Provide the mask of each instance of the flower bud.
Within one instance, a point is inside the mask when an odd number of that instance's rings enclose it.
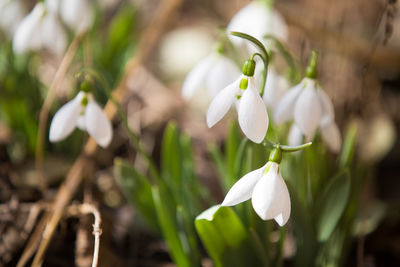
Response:
[[[242,73],[245,75],[250,77],[254,75],[256,63],[253,59],[248,59],[244,64],[242,68]]]

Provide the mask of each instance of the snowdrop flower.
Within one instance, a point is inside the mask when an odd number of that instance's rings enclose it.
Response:
[[[288,80],[278,74],[273,70],[269,68],[267,76],[267,81],[265,87],[265,91],[263,97],[263,99],[266,105],[273,111],[275,110],[277,105],[287,91],[289,87],[289,83]]]
[[[263,221],[273,219],[281,226],[285,225],[290,217],[291,207],[289,192],[280,172],[280,164],[282,153],[279,147],[272,151],[269,160],[266,165],[245,175],[234,184],[227,194],[221,206],[234,206],[251,198],[253,208]]]
[[[78,33],[86,31],[92,26],[94,19],[94,14],[89,0],[64,0],[61,2],[60,13],[61,17],[66,24],[67,25],[76,32]]]
[[[240,75],[240,71],[239,69],[232,60],[218,52],[213,52],[208,56],[196,65],[194,67],[187,76],[183,84],[182,93],[183,98],[187,100],[191,99],[199,94],[203,94],[205,93],[210,100],[217,95],[220,90],[230,84],[233,79]]]
[[[210,128],[223,118],[233,104],[236,104],[238,112],[238,119],[240,127],[245,135],[252,141],[258,143],[262,142],[267,132],[269,120],[265,105],[256,88],[254,80],[255,62],[253,59],[248,59],[242,68],[243,75],[227,86],[218,93],[210,104],[207,114],[207,124]]]
[[[253,1],[238,12],[232,19],[227,27],[227,32],[233,31],[242,32],[250,35],[260,40],[264,40],[264,36],[268,34],[272,35],[281,40],[288,40],[288,28],[282,16],[272,7],[260,1]],[[253,47],[243,39],[232,36],[231,39],[237,46],[248,45],[249,51],[253,51]]]
[[[55,54],[60,55],[65,51],[67,43],[67,36],[62,26],[59,21],[57,14],[54,10],[54,5],[52,1],[46,1],[46,5],[42,2],[37,3],[34,8],[20,23],[15,33],[13,40],[13,48],[15,53],[23,53],[32,50],[46,49]]]
[[[7,35],[12,36],[13,36],[17,28],[19,23],[21,22],[25,15],[25,10],[23,5],[20,0],[0,0],[0,28],[1,28],[5,31]]]
[[[293,128],[289,136],[289,142],[297,142],[302,139],[298,137],[299,131],[305,135],[306,140],[312,140],[318,127],[321,129],[322,138],[333,152],[338,152],[341,145],[341,138],[339,130],[334,120],[334,107],[329,97],[321,88],[316,79],[316,72],[315,68],[316,60],[316,55],[314,52],[310,64],[314,60],[314,67],[312,67],[310,72],[307,72],[306,76],[299,84],[295,86],[285,94],[275,110],[275,122],[279,125],[289,120],[294,119],[295,126],[299,129]]]
[[[74,99],[67,103],[58,110],[55,115],[50,126],[49,139],[52,142],[57,142],[62,140],[71,134],[76,127],[82,130],[86,130],[96,141],[103,148],[108,146],[112,138],[112,127],[110,122],[99,105],[95,101],[91,93],[80,91]]]

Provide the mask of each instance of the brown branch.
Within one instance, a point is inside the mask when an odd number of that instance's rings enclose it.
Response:
[[[85,165],[89,163],[88,156],[93,155],[97,147],[96,143],[91,137],[86,144],[82,153],[75,162],[68,174],[64,183],[60,188],[58,192],[52,208],[42,219],[39,223],[31,237],[18,263],[17,267],[21,267],[25,265],[40,243],[39,248],[33,262],[32,266],[36,267],[42,264],[44,255],[50,242],[50,240],[59,222],[65,208],[70,201],[82,180],[82,173]],[[126,94],[129,78],[142,64],[146,63],[164,30],[166,26],[171,19],[175,18],[174,13],[180,5],[183,0],[164,0],[161,3],[154,16],[153,20],[144,32],[139,44],[137,52],[126,64],[124,74],[119,84],[113,93],[113,97],[120,103]],[[108,101],[105,107],[105,112],[108,118],[113,118],[116,112],[116,108],[112,102]]]
[[[39,123],[36,146],[35,157],[35,166],[36,170],[39,180],[40,187],[43,193],[47,190],[47,183],[46,178],[43,171],[43,158],[44,142],[45,138],[44,137],[46,130],[46,125],[50,108],[55,96],[55,93],[60,86],[79,46],[79,44],[85,34],[83,33],[75,36],[64,56],[61,62],[53,80],[51,84],[44,102],[41,108],[39,118]]]

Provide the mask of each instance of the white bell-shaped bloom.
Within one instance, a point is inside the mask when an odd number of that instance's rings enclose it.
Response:
[[[312,140],[319,126],[321,129],[322,137],[332,151],[336,152],[340,149],[341,143],[340,133],[334,121],[334,108],[330,99],[324,91],[320,87],[315,79],[304,78],[299,84],[295,86],[284,95],[276,108],[274,116],[276,124],[279,125],[293,118],[297,128],[305,135],[306,140]],[[300,140],[300,138],[289,138],[292,140]],[[293,143],[290,145],[299,145]]]
[[[86,130],[96,141],[101,147],[107,147],[111,141],[113,133],[111,124],[110,122],[104,113],[102,108],[97,104],[92,95],[81,91],[77,96],[58,110],[55,115],[50,126],[49,139],[52,142],[57,142],[62,140],[71,134],[76,127],[80,128],[82,130]],[[85,98],[87,100],[87,104],[85,107]]]
[[[65,51],[67,44],[67,37],[55,11],[55,4],[51,1],[46,1],[46,5],[42,2],[37,3],[34,8],[21,22],[18,26],[13,39],[13,48],[15,53],[23,53],[31,50],[33,51],[42,49],[46,49],[55,54],[60,55]]]
[[[271,161],[269,161],[266,165],[245,175],[234,184],[226,196],[221,206],[232,206],[248,200],[248,199],[252,198],[252,205],[257,214],[264,220],[274,219],[281,226],[285,225],[289,219],[291,210],[290,197],[287,187],[282,177],[279,164]]]
[[[240,70],[231,59],[221,54],[214,52],[197,64],[194,67],[188,74],[182,86],[182,95],[184,99],[188,100],[198,96],[200,94],[206,94],[209,101],[223,88],[230,84],[236,77],[240,75]]]
[[[250,35],[263,42],[265,35],[269,34],[274,36],[281,40],[288,40],[288,28],[282,16],[275,9],[260,1],[253,1],[238,12],[232,19],[227,27],[227,32],[233,31],[242,32]],[[248,45],[248,48],[252,51],[252,46],[242,38],[230,36],[231,40],[238,46],[242,46],[244,44]]]
[[[233,104],[236,104],[238,111],[238,119],[240,127],[245,135],[253,142],[260,143],[263,141],[268,129],[269,120],[265,105],[255,86],[253,77],[248,77],[242,74],[238,79],[220,91],[214,98],[209,107],[207,114],[207,124],[210,128],[223,118]],[[248,85],[246,89],[240,89],[240,84],[242,79],[248,79]]]
[[[61,17],[66,24],[77,33],[81,32],[86,31],[92,26],[94,19],[94,15],[93,10],[91,4],[89,0],[63,0],[60,9],[60,13]]]
[[[21,22],[25,15],[25,9],[23,5],[20,0],[0,0],[0,28],[9,36],[13,36],[20,22]]]

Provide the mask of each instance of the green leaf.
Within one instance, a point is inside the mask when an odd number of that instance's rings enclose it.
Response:
[[[208,253],[213,260],[214,266],[219,267],[263,266],[262,262],[257,254],[257,250],[253,243],[253,239],[245,228],[241,221],[234,211],[229,207],[223,207],[216,205],[205,211],[196,218],[195,223],[196,229]]]
[[[126,197],[129,202],[135,206],[139,213],[149,225],[153,230],[159,231],[159,227],[152,194],[151,185],[145,176],[137,171],[132,165],[132,164],[120,158],[116,158],[114,161],[114,173],[116,180]]]
[[[169,185],[171,189],[174,193],[178,193],[181,189],[182,183],[182,155],[181,148],[179,131],[176,124],[174,122],[170,122],[165,129],[163,139],[161,151],[161,172],[163,177]]]
[[[171,203],[169,203],[164,199],[165,193],[157,187],[152,188],[153,197],[158,219],[159,223],[161,227],[164,238],[167,244],[171,255],[175,263],[180,267],[189,267],[193,266],[191,261],[190,256],[187,252],[188,248],[184,248],[181,242],[180,234],[177,229],[179,229],[175,214],[175,210],[172,210]]]
[[[337,224],[339,220],[342,216],[347,204],[349,196],[350,188],[350,180],[349,173],[346,171],[338,175],[333,178],[327,185],[320,198],[316,204],[317,218],[317,237],[319,241],[326,241],[331,235]]]
[[[355,148],[357,133],[357,125],[354,123],[349,126],[345,137],[344,142],[340,156],[339,161],[339,165],[341,169],[343,169],[349,166],[353,160]]]

